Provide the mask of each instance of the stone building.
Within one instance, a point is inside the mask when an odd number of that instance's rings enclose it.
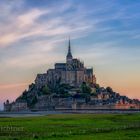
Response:
[[[9,101],[8,99],[5,103],[4,101],[4,111],[10,111],[11,109],[11,103],[10,105]]]
[[[4,111],[9,111],[7,112],[12,111],[27,111],[28,110],[27,103],[25,100],[20,100],[15,102],[9,103],[9,101],[8,99],[5,103],[4,101]]]
[[[20,100],[22,101],[17,101],[12,103],[11,106],[11,111],[27,111],[28,110],[27,103],[25,100]]]
[[[77,58],[73,58],[71,50],[71,44],[69,39],[68,50],[68,52],[66,58],[66,63],[56,63],[54,67],[54,69],[49,69],[46,73],[42,74],[38,74],[35,80],[35,84],[36,84],[38,88],[40,88],[45,85],[51,85],[52,87],[56,85],[57,83],[64,84],[62,83],[69,84],[71,86],[78,87],[84,82],[91,85],[95,83],[96,83],[96,78],[94,74],[93,73],[93,68],[87,68],[85,67],[83,62],[82,62],[78,59]]]

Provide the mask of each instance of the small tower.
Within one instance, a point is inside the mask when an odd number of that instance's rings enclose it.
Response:
[[[71,62],[72,58],[73,59],[71,51],[71,45],[70,40],[69,38],[68,51],[66,58],[67,63]]]

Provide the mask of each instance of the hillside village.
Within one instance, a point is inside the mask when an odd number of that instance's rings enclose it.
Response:
[[[50,69],[45,73],[41,74],[37,74],[36,79],[35,77],[35,82],[29,85],[28,90],[25,90],[15,101],[10,103],[8,99],[4,104],[4,111],[17,111],[40,110],[49,110],[70,109],[75,109],[73,110],[80,109],[140,109],[140,101],[137,99],[131,99],[125,96],[123,96],[118,93],[114,92],[112,88],[110,87],[105,88],[100,86],[96,81],[96,78],[94,73],[93,68],[87,68],[85,67],[83,62],[76,58],[73,58],[71,50],[71,44],[69,39],[68,50],[68,52],[66,58],[66,63],[56,63],[54,67],[54,69]]]

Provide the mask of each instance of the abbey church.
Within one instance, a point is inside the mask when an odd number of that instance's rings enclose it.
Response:
[[[46,72],[48,73],[40,74],[38,74],[35,81],[36,85],[38,85],[38,88],[40,88],[45,85],[47,84],[48,85],[54,86],[58,83],[63,84],[63,83],[68,84],[71,86],[75,87],[79,87],[83,82],[85,82],[90,85],[94,84],[96,83],[96,79],[94,74],[93,73],[93,68],[87,68],[85,67],[83,62],[82,62],[78,59],[77,58],[73,58],[71,50],[71,44],[69,39],[68,48],[68,52],[66,58],[66,63],[56,63],[54,67],[55,67],[54,69],[50,69]]]

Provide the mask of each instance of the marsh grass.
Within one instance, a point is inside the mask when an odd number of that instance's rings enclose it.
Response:
[[[42,117],[36,117],[14,118],[0,118],[0,140],[12,140],[16,139],[25,140],[31,140],[35,139],[44,140],[61,140],[89,140],[93,139],[94,140],[98,139],[98,140],[102,139],[107,140],[139,140],[140,136],[140,114],[132,114],[134,115],[126,114],[73,114],[61,114],[57,115],[50,115]],[[16,128],[24,128],[22,129],[21,129],[6,131],[3,129],[1,129],[5,127]]]

